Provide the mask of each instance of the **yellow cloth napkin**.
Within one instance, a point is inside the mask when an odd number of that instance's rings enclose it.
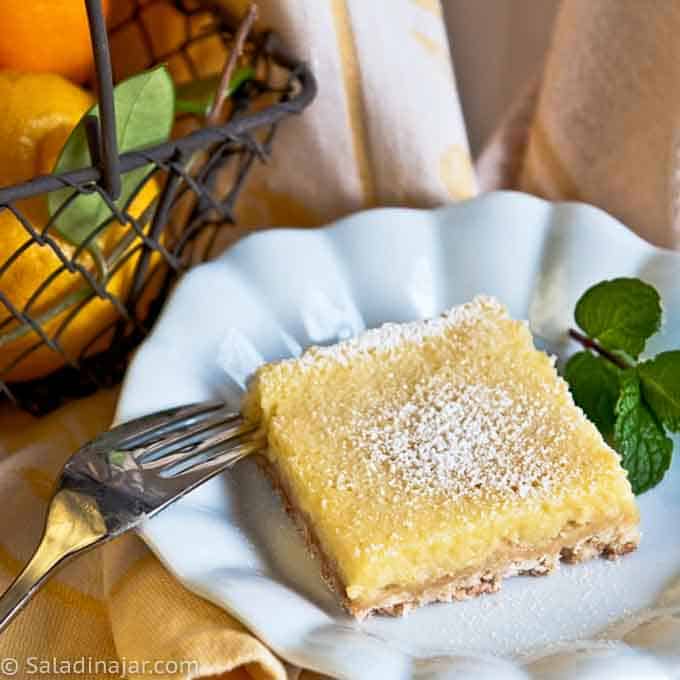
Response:
[[[636,0],[571,0],[562,3],[544,73],[536,110],[531,121],[522,170],[517,183],[519,188],[551,198],[582,200],[604,208],[649,241],[662,246],[680,248],[680,160],[677,135],[680,110],[680,4],[674,0],[643,2]],[[521,117],[515,120],[515,132],[506,134],[506,139],[520,139]],[[486,164],[481,170],[488,175]]]
[[[403,205],[430,206],[471,196],[476,192],[476,181],[469,154],[439,0],[391,0],[387,14],[385,3],[360,0],[263,0],[258,3],[263,25],[275,26],[286,44],[310,64],[318,79],[319,91],[316,101],[302,117],[286,123],[275,143],[275,153],[270,166],[257,168],[249,180],[248,191],[238,205],[238,222],[251,226],[282,225],[316,226],[358,209],[382,205]]]
[[[273,163],[254,172],[239,207],[239,218],[248,226],[316,225],[365,207],[390,204],[429,206],[472,195],[476,191],[438,0],[390,0],[387,15],[385,3],[360,0],[261,0],[261,24],[279,29],[286,43],[311,64],[320,83],[318,99],[304,115],[283,125],[275,142]],[[298,676],[225,612],[193,595],[172,579],[135,536],[127,536],[71,563],[39,593],[27,609],[0,638],[0,660],[16,659],[17,678],[31,677],[40,664],[63,664],[48,668],[42,677],[78,678],[141,677],[168,678],[225,677],[281,680]],[[3,500],[0,524],[0,588],[6,587],[36,546],[51,485],[65,460],[80,445],[110,425],[117,393],[107,391],[69,405],[38,421],[5,405],[0,408],[0,496]]]

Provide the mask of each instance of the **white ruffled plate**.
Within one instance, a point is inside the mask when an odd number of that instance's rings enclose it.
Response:
[[[636,275],[654,284],[662,293],[666,311],[665,331],[651,343],[650,352],[680,347],[680,255],[650,247],[601,210],[579,204],[553,204],[516,193],[496,193],[434,211],[382,209],[361,213],[322,230],[271,230],[247,237],[215,261],[194,269],[178,285],[154,331],[136,355],[127,376],[116,417],[119,421],[172,405],[221,396],[237,405],[245,381],[261,362],[297,354],[307,345],[329,343],[385,321],[403,321],[432,316],[481,292],[499,297],[517,318],[529,318],[539,344],[563,357],[575,348],[564,340],[576,299],[591,284],[605,278]],[[143,527],[142,537],[185,586],[231,612],[287,661],[337,677],[374,679],[445,678],[663,679],[680,677],[680,468],[677,457],[673,471],[660,486],[640,498],[644,536],[640,550],[615,564],[602,560],[563,569],[548,578],[519,577],[505,582],[501,593],[460,603],[427,606],[402,619],[375,617],[359,625],[342,612],[321,581],[317,564],[309,556],[269,485],[248,461],[199,489]]]

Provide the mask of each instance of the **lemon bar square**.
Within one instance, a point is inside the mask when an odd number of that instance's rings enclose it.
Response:
[[[403,324],[389,324],[329,347],[311,347],[298,358],[262,366],[254,376],[243,403],[244,417],[260,422],[269,443],[263,461],[292,514],[321,561],[324,578],[338,594],[346,609],[359,619],[373,612],[399,614],[429,602],[456,600],[498,590],[502,578],[520,573],[536,575],[551,572],[561,559],[574,562],[600,555],[613,558],[637,548],[639,515],[631,487],[617,455],[573,401],[566,383],[557,373],[553,359],[535,348],[526,323],[511,319],[506,309],[493,298],[481,296],[434,319]]]

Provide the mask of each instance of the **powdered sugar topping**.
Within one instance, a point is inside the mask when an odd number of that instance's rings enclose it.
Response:
[[[305,378],[297,384],[297,407],[291,398],[291,416],[277,413],[283,436],[294,438],[303,429],[312,451],[296,456],[296,465],[309,469],[310,476],[324,480],[323,486],[349,491],[357,498],[382,500],[389,506],[396,503],[415,508],[428,501],[481,498],[514,501],[530,498],[545,499],[562,493],[582,468],[574,463],[581,454],[572,447],[574,431],[584,424],[583,416],[573,405],[564,382],[546,364],[547,357],[534,349],[530,336],[496,299],[481,296],[434,319],[403,324],[388,324],[331,347],[311,348],[300,359],[282,362],[279,368],[297,372]],[[331,369],[339,364],[350,369],[337,374]]]
[[[296,361],[300,369],[316,367],[319,359],[324,358],[346,365],[355,357],[378,350],[387,351],[399,347],[405,343],[413,343],[422,344],[426,339],[442,335],[448,330],[458,326],[485,323],[489,323],[490,319],[509,318],[506,309],[496,299],[489,296],[479,295],[470,302],[454,307],[436,318],[406,323],[387,323],[377,328],[365,331],[357,336],[326,347],[313,347]]]
[[[449,496],[469,497],[488,493],[524,497],[536,492],[547,494],[559,479],[562,483],[569,474],[569,462],[566,456],[555,456],[555,444],[567,437],[570,426],[567,421],[559,432],[551,429],[549,409],[545,401],[524,392],[512,395],[502,386],[490,386],[478,383],[455,386],[436,375],[416,386],[411,398],[399,407],[390,402],[354,415],[346,427],[348,444],[364,451],[369,468],[386,472],[390,484],[401,487],[406,493],[405,502],[443,491]]]

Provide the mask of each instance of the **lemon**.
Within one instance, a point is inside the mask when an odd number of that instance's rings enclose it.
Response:
[[[98,335],[119,318],[119,312],[110,301],[95,297],[85,301],[89,288],[81,273],[67,271],[52,247],[32,242],[26,227],[6,208],[0,214],[0,264],[13,260],[0,276],[0,291],[15,308],[21,310],[31,301],[27,312],[34,319],[40,319],[42,331],[50,338],[56,340],[70,358],[76,358],[84,351],[93,352],[103,348],[107,337]],[[0,186],[28,180],[37,175],[50,172],[65,141],[82,116],[93,104],[92,96],[58,75],[9,72],[0,72]],[[6,381],[23,381],[44,376],[65,365],[64,356],[44,345],[29,353],[30,349],[42,342],[39,334],[24,327],[0,304],[0,378]],[[114,296],[124,299],[130,288],[139,255],[135,254],[128,258],[109,278],[105,288]],[[36,229],[43,229],[48,218],[46,196],[39,196],[19,202],[17,206]],[[138,218],[158,194],[158,183],[152,178],[140,191],[129,208],[130,214]],[[110,254],[130,228],[114,222],[98,239],[99,250],[105,255]],[[83,251],[77,261],[96,277],[97,271],[91,256]],[[69,259],[74,257],[76,249],[50,232],[60,249]],[[69,318],[79,302],[86,302],[73,318]],[[49,276],[54,276],[47,286],[42,286]],[[138,238],[130,247],[140,244]]]

